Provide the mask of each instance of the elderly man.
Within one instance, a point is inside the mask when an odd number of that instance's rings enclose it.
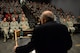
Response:
[[[1,31],[3,32],[4,36],[4,42],[6,42],[6,41],[9,37],[8,33],[9,29],[9,22],[6,21],[6,19],[5,17],[1,23]]]
[[[31,40],[31,42],[30,42],[26,45],[19,47],[17,47],[18,45],[15,46],[14,49],[16,48],[15,52],[18,53],[28,53],[33,50],[35,49],[36,51],[36,53],[67,53],[67,51],[71,48],[72,44],[72,41],[70,35],[66,26],[55,22],[53,21],[54,19],[53,15],[54,15],[52,12],[47,10],[48,11],[45,11],[42,13],[40,18],[41,22],[42,25],[34,29],[33,34]]]

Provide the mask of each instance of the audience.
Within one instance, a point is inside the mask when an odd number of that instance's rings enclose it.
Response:
[[[77,24],[77,21],[75,16],[73,15],[72,14],[71,21],[74,23],[72,24]]]
[[[65,25],[68,26],[68,22],[69,22],[67,17],[70,16],[70,19],[74,26],[74,24],[79,24],[79,18],[80,16],[76,17],[74,15],[73,16],[71,12],[65,12],[61,8],[56,8],[56,6],[55,5],[51,5],[50,3],[48,3],[47,4],[43,2],[43,3],[33,2],[33,1],[26,1],[25,5],[26,5],[27,8],[30,10],[31,10],[30,12],[31,12],[35,18],[32,19],[36,19],[35,23],[36,22],[36,25],[35,26],[39,26],[41,23],[40,23],[40,20],[37,20],[39,18],[42,12],[44,12],[45,10],[49,10],[52,11],[54,13],[54,20],[55,22],[60,23]],[[24,17],[26,22],[28,23],[28,27],[30,28],[29,26],[32,26],[32,25],[30,25],[30,22],[35,20],[33,20],[30,21],[28,19],[26,16],[28,16],[28,15],[25,15],[21,7],[23,6],[19,4],[18,0],[17,1],[16,0],[10,1],[9,2],[8,1],[2,1],[2,2],[0,2],[0,8],[1,10],[0,10],[0,22],[2,22],[2,19],[4,19],[5,16],[7,22],[9,22],[9,28],[12,28],[10,27],[10,23],[14,21],[12,19],[15,18],[15,20],[20,24],[22,22],[22,17]],[[10,29],[9,29],[9,33],[10,33]],[[73,30],[73,32],[77,29]],[[21,27],[19,27],[22,30]],[[5,6],[5,5],[7,5]],[[22,4],[22,3],[21,4]],[[31,5],[32,4],[32,5]],[[29,22],[28,22],[29,21]],[[1,25],[1,24],[0,24]],[[75,27],[74,27],[75,28]],[[26,30],[26,29],[25,29]]]
[[[77,23],[80,24],[80,16],[78,16],[77,19]]]
[[[25,15],[25,14],[22,9],[21,7],[24,5],[27,7],[35,18],[32,19],[37,19],[36,20],[36,24],[32,35],[31,42],[30,42],[26,45],[19,47],[17,44],[14,48],[16,53],[28,53],[32,51],[32,50],[36,50],[37,53],[54,53],[52,52],[61,53],[67,53],[70,49],[72,46],[72,41],[70,35],[73,35],[74,31],[75,33],[76,27],[75,29],[74,24],[80,24],[80,16],[77,17],[75,16],[70,12],[65,12],[60,8],[56,8],[55,5],[51,5],[50,3],[47,4],[43,2],[43,3],[34,2],[30,1],[24,2],[23,0],[22,4],[20,1],[21,4],[19,4],[18,0],[16,1],[17,0],[13,1],[15,0],[12,1],[10,0],[6,1],[8,0],[0,2],[0,25],[1,31],[0,33],[4,34],[2,35],[4,39],[3,38],[3,42],[7,42],[8,38],[10,38],[12,35],[12,39],[14,39],[14,31],[16,30],[20,30],[20,35],[23,35],[23,31],[25,31],[29,29],[30,29],[30,23],[27,21],[29,21],[27,17],[25,17],[29,15]],[[71,34],[68,33],[71,32]],[[34,20],[30,20],[32,21]],[[45,11],[46,10],[48,11]]]

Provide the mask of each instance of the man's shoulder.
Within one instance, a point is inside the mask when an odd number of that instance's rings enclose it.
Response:
[[[56,27],[61,28],[68,28],[64,25],[59,23],[49,22],[51,23],[48,23],[41,25],[37,27],[35,27],[35,29],[40,30],[46,28],[55,28],[53,27],[58,28]]]
[[[65,25],[60,23],[54,22],[50,22],[43,25],[45,26],[48,25],[46,26],[50,25],[53,26],[51,25],[56,26],[65,26]]]

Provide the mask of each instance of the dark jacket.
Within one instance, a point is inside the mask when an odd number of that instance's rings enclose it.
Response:
[[[34,49],[36,50],[36,53],[67,53],[67,52],[72,46],[72,42],[71,37],[66,26],[64,25],[53,22],[48,22],[34,29],[33,34],[31,40],[31,42],[28,42],[30,43],[24,46],[18,47],[17,48],[15,52],[18,53],[28,53]]]

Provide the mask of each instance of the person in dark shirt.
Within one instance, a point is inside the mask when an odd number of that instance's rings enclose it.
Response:
[[[54,22],[54,15],[51,11],[47,10],[43,12],[42,13],[40,17],[41,25],[35,28],[32,35],[31,42],[30,42],[26,45],[18,47],[18,46],[17,44],[14,48],[16,53],[28,53],[32,51],[33,50],[37,51],[35,52],[38,53],[67,53],[68,51],[68,49],[69,51],[72,46],[72,40],[70,35],[66,26],[58,23]]]

